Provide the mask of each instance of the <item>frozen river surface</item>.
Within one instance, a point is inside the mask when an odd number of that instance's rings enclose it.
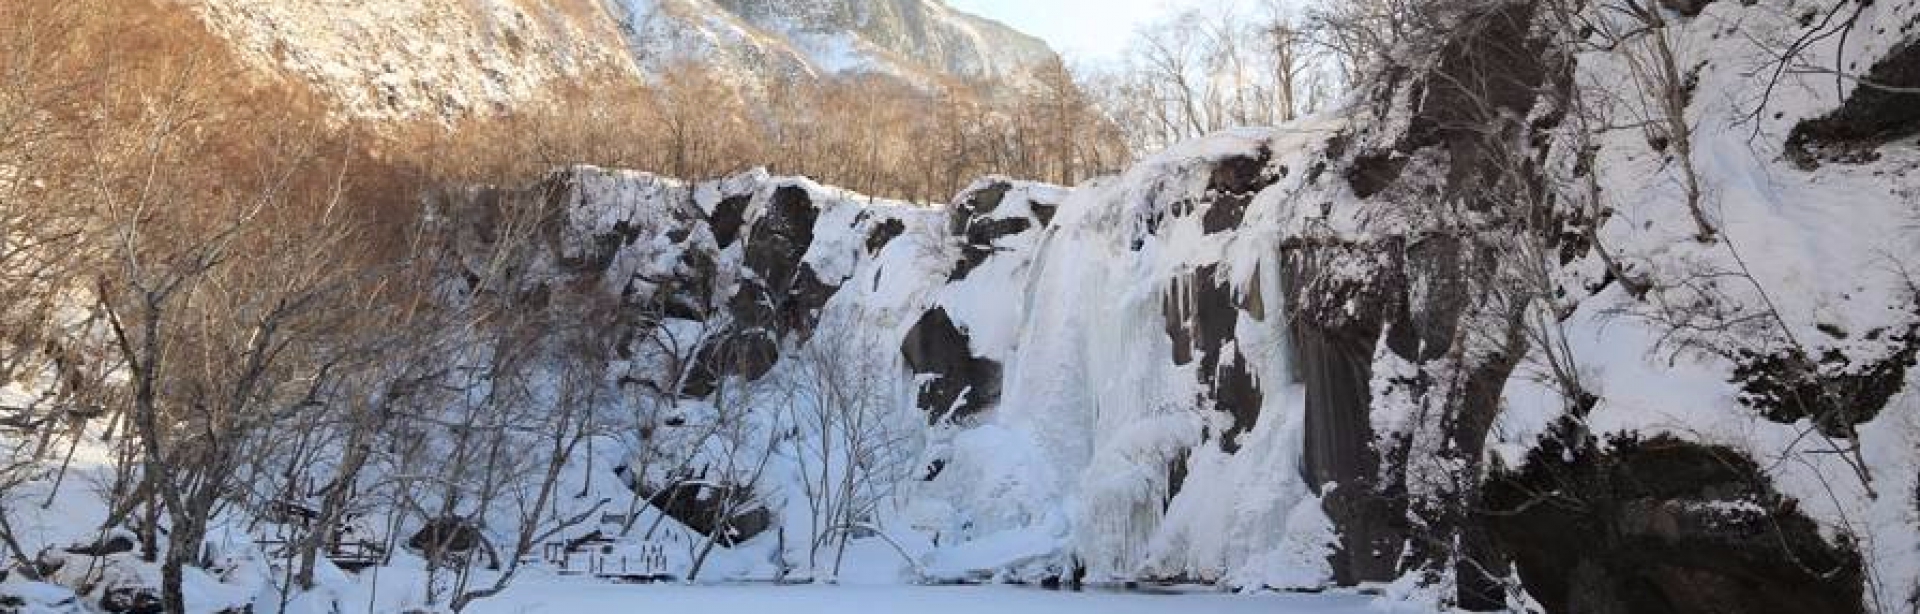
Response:
[[[477,603],[467,611],[474,614],[578,614],[666,612],[685,614],[1070,614],[1355,614],[1380,612],[1370,598],[1344,595],[1237,595],[1214,593],[1157,594],[1110,592],[1061,592],[1015,587],[848,586],[786,586],[754,585],[728,586],[619,585],[545,578],[531,580],[496,598]]]

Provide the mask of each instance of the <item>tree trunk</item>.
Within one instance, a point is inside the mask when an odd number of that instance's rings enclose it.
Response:
[[[183,588],[185,562],[190,555],[176,548],[169,551],[162,566],[161,593],[161,600],[167,614],[187,614]]]

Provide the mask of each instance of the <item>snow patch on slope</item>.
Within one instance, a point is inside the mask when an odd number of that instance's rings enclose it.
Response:
[[[619,78],[636,74],[635,62],[626,54],[614,21],[598,0],[370,0],[307,2],[272,0],[199,0],[186,4],[200,13],[213,29],[231,41],[242,59],[261,72],[304,83],[336,98],[350,115],[383,119],[448,118],[471,113],[487,114],[544,99],[556,83],[594,77]]]

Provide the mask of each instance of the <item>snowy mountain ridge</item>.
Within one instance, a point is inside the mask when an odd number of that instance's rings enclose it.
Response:
[[[197,0],[185,3],[231,44],[246,63],[264,75],[307,85],[335,100],[350,115],[388,119],[439,118],[491,113],[545,100],[561,87],[653,78],[691,62],[707,64],[733,86],[760,91],[782,82],[814,80],[836,75],[876,73],[927,86],[952,80],[1021,83],[1028,70],[1058,58],[1044,43],[1001,24],[957,11],[936,0],[760,2],[742,0],[381,0],[350,2],[281,2],[269,0]]]
[[[246,64],[268,79],[283,79],[308,87],[353,116],[390,120],[454,117],[496,113],[518,105],[538,103],[564,83],[595,79],[634,79],[639,73],[612,12],[599,0],[401,0],[286,2],[275,0],[196,0],[185,3],[223,37]]]
[[[1045,43],[995,22],[957,11],[936,0],[887,0],[879,3],[844,0],[806,0],[792,3],[763,0],[625,0],[635,34],[630,37],[643,64],[655,72],[687,59],[711,61],[736,74],[748,75],[765,83],[768,78],[798,73],[813,77],[858,73],[880,73],[924,85],[949,79],[1017,82],[1032,68],[1058,58]]]

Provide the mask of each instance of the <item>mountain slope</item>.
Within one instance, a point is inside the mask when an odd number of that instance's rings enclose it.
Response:
[[[952,79],[1017,82],[1027,69],[1058,58],[1044,43],[999,24],[956,11],[935,0],[764,2],[740,0],[399,0],[288,2],[266,0],[195,0],[185,3],[237,49],[241,58],[260,73],[307,85],[335,100],[350,115],[383,119],[448,118],[538,104],[563,87],[591,87],[595,81],[644,79],[693,61],[709,65],[734,85],[758,91],[780,81],[816,79],[837,74],[878,73],[925,85]]]
[[[884,0],[872,3],[849,0],[806,0],[792,3],[767,0],[662,0],[679,6],[670,12],[683,15],[727,16],[762,35],[752,42],[798,53],[812,74],[876,72],[922,82],[944,77],[984,80],[1016,79],[1026,70],[1056,57],[1043,42],[992,21],[959,12],[936,0]],[[645,12],[655,0],[630,1],[637,12]]]
[[[613,17],[597,0],[376,0],[362,1],[194,0],[186,4],[232,44],[240,57],[261,74],[301,83],[334,100],[350,115],[383,119],[442,118],[493,112],[542,99],[560,84],[592,78],[633,79],[639,71],[622,46],[622,36]]]

